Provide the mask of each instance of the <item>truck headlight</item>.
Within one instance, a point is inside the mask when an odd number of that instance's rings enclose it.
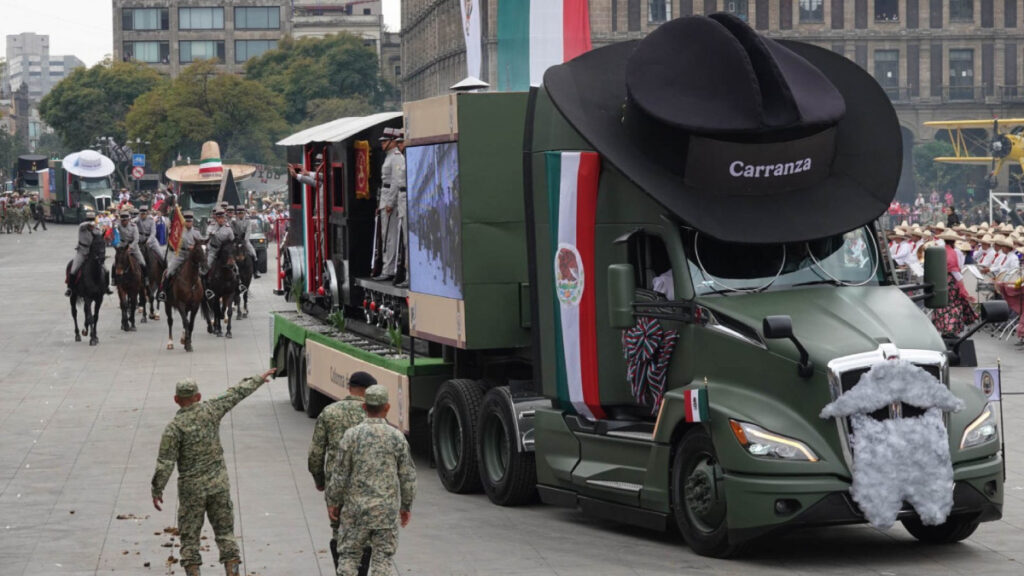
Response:
[[[799,461],[817,462],[819,459],[809,447],[800,441],[773,433],[753,424],[730,419],[730,426],[738,441],[750,455],[760,458]]]
[[[960,445],[961,450],[978,446],[998,438],[998,428],[995,417],[989,406],[986,406],[981,415],[974,420],[964,431]]]

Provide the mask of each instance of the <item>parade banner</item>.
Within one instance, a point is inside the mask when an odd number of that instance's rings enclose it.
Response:
[[[479,0],[459,0],[462,13],[462,24],[466,49],[467,77],[481,78],[482,51]]]
[[[355,199],[367,199],[371,198],[369,181],[370,177],[370,147],[368,141],[364,140],[359,140],[354,143],[355,153]]]
[[[541,84],[545,70],[549,67],[569,60],[591,49],[591,33],[587,0],[502,0],[498,3],[497,46],[498,89],[502,91],[524,91]]]
[[[560,402],[571,406],[579,414],[589,419],[600,419],[605,416],[600,405],[598,375],[594,254],[597,193],[601,158],[594,152],[547,152],[547,173],[552,262],[554,271],[556,321],[555,326],[557,389]]]
[[[171,218],[170,230],[168,234],[167,243],[170,248],[177,254],[180,249],[182,237],[185,225],[185,220],[180,211],[180,207],[176,205],[174,208],[174,212]]]

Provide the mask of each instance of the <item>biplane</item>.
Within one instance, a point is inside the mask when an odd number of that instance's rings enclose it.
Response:
[[[1015,162],[1024,169],[1024,119],[997,119],[987,120],[930,121],[923,124],[927,126],[947,130],[955,156],[934,158],[938,162],[975,165],[990,165],[990,170],[986,177],[986,184],[989,189],[996,188],[998,176],[1004,165]],[[971,129],[991,129],[991,134],[982,139],[964,131]],[[1000,126],[1013,126],[1009,131],[1000,132]],[[985,150],[988,155],[974,155],[979,150]]]

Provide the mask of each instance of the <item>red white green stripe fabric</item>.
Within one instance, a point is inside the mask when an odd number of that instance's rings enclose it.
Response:
[[[548,196],[551,228],[551,252],[554,277],[555,336],[557,387],[559,399],[563,407],[591,420],[604,418],[600,400],[597,364],[596,304],[595,296],[594,239],[600,161],[599,154],[592,152],[563,151],[547,153]]]
[[[692,389],[684,391],[685,407],[685,422],[707,422],[709,418],[707,389]]]
[[[220,177],[223,170],[222,163],[220,158],[206,158],[199,161],[199,174],[203,177]]]
[[[591,35],[588,0],[501,0],[498,4],[498,51],[499,91],[521,91],[541,84],[544,72],[549,67],[569,60],[591,49]]]

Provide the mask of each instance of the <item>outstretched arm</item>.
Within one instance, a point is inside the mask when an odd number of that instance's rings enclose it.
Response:
[[[236,405],[251,394],[264,383],[276,370],[276,368],[272,368],[261,375],[246,378],[241,381],[237,385],[230,388],[222,395],[210,401],[210,405],[218,412],[221,417],[229,411]]]

